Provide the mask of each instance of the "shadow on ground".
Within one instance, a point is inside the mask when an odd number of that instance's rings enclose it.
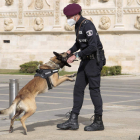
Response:
[[[62,123],[66,121],[65,115],[63,114],[58,114],[54,116],[56,116],[61,117],[61,119],[47,121],[41,122],[36,122],[32,124],[26,125],[28,132],[35,131],[35,128],[41,127],[54,126],[55,124],[55,126],[60,123]],[[80,115],[78,121],[78,122],[83,124],[84,125],[88,125],[92,122],[89,120],[89,118],[80,117]],[[14,131],[19,130],[23,130],[22,123],[21,126],[14,129]],[[65,118],[62,118],[63,116]],[[4,132],[2,131],[0,131],[0,132]],[[3,130],[6,131],[8,130]]]

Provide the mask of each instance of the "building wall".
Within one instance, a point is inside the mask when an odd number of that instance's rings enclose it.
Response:
[[[62,52],[66,51],[74,44],[75,40],[74,27],[68,26],[66,22],[66,18],[63,13],[63,8],[70,3],[76,2],[82,6],[82,15],[88,19],[92,20],[96,27],[100,36],[106,54],[107,62],[107,66],[121,65],[123,73],[131,73],[135,74],[140,73],[140,11],[140,0],[1,0],[0,7],[0,69],[19,69],[19,65],[32,60],[36,60],[46,62],[53,56],[53,51]],[[75,62],[72,64],[73,68],[64,68],[68,71],[74,71],[78,69],[79,62]],[[4,43],[4,41],[10,40],[10,43]]]

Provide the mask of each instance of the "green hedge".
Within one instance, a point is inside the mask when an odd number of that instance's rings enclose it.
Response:
[[[39,68],[38,67],[39,63],[41,65],[44,63],[41,61],[31,61],[26,63],[25,63],[21,65],[20,66],[20,72],[23,73],[34,73],[37,71],[35,70]],[[102,67],[101,76],[105,76],[116,75],[121,75],[121,66],[115,66],[109,67],[105,66],[103,68]]]
[[[44,63],[41,61],[37,62],[39,61],[31,61],[26,63],[25,63],[21,65],[20,66],[20,72],[25,73],[35,73],[37,68],[38,68],[39,64],[41,65]]]
[[[101,76],[105,76],[116,75],[121,75],[121,66],[115,66],[109,67],[105,66],[103,68],[102,67]]]

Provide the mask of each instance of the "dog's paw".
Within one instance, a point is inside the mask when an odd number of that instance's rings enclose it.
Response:
[[[27,135],[27,131],[24,131],[24,135]]]
[[[71,82],[75,82],[74,78],[72,81],[71,79]]]
[[[73,73],[75,74],[68,75],[68,77],[74,77],[78,74],[77,73]]]
[[[12,133],[13,131],[13,127],[11,127],[9,131],[9,133]]]
[[[68,81],[74,82],[75,80],[71,78],[68,78]]]

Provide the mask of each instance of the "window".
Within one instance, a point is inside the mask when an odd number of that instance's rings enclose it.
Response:
[[[3,40],[3,43],[10,43],[10,40]]]

